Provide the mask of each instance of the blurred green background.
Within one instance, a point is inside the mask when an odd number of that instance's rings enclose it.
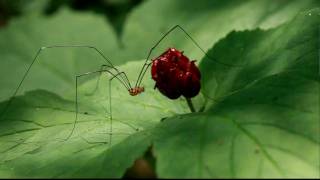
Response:
[[[123,26],[127,16],[134,7],[140,4],[144,0],[94,0],[90,1],[82,0],[51,0],[46,2],[36,1],[32,1],[16,0],[12,1],[8,0],[0,0],[0,18],[1,26],[5,26],[9,22],[11,18],[21,16],[28,11],[32,11],[36,8],[42,9],[42,13],[46,15],[52,15],[56,13],[62,7],[66,6],[76,11],[91,11],[106,17],[107,21],[112,25],[115,31],[120,38]],[[41,4],[44,3],[44,6]]]

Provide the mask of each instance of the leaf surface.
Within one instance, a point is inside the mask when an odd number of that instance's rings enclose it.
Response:
[[[188,109],[184,100],[170,101],[152,89],[154,85],[148,73],[143,84],[147,91],[139,96],[131,97],[121,83],[115,79],[112,83],[112,143],[110,143],[109,129],[111,128],[109,98],[109,83],[110,74],[103,74],[96,90],[98,74],[81,78],[78,90],[79,111],[78,120],[72,135],[68,140],[64,140],[73,129],[75,117],[75,73],[86,72],[83,68],[98,69],[100,63],[88,65],[86,60],[99,59],[96,55],[91,54],[87,56],[85,51],[67,51],[59,55],[58,51],[45,55],[49,58],[66,60],[70,59],[69,64],[60,69],[61,61],[43,61],[28,78],[23,90],[38,89],[16,97],[5,116],[0,120],[1,127],[0,142],[0,177],[121,177],[127,168],[152,145],[156,161],[156,170],[159,177],[308,177],[319,177],[319,92],[318,59],[319,43],[319,9],[314,9],[297,15],[292,21],[279,26],[272,17],[250,20],[251,25],[242,27],[245,21],[240,23],[239,28],[221,25],[215,38],[203,28],[203,37],[194,37],[208,41],[206,47],[216,43],[209,52],[210,56],[222,62],[239,66],[235,67],[223,65],[206,58],[201,60],[200,67],[202,74],[202,92],[208,102],[203,113],[188,114]],[[32,48],[29,37],[36,39],[49,28],[54,29],[62,19],[78,17],[76,23],[84,22],[103,29],[102,21],[96,22],[91,15],[77,15],[64,10],[59,16],[52,18],[37,34],[30,26],[30,34],[16,33],[20,36],[15,43]],[[8,52],[4,56],[4,62],[11,66],[13,62],[19,64],[26,59],[32,59],[31,53],[19,48],[14,49],[7,47]],[[135,77],[143,61],[124,63],[118,68],[127,72],[130,80]],[[284,7],[287,11],[276,11],[274,17],[286,19],[297,11],[301,1],[293,1],[292,5]],[[240,1],[231,16],[236,16],[242,9],[250,9],[261,6],[262,2],[248,1],[243,5]],[[209,11],[198,17],[199,23],[207,17],[215,19],[212,26],[223,20],[224,13],[208,16]],[[52,37],[44,38],[42,42],[54,42],[69,41],[69,37],[51,33]],[[218,40],[233,29],[242,29],[260,27],[275,27],[269,30],[250,30],[230,33],[224,39]],[[110,35],[111,43],[102,51],[115,53],[116,42],[109,33],[104,32],[106,37]],[[193,47],[177,37],[171,41],[181,45],[186,52]],[[176,11],[178,19],[172,23],[187,21],[186,11]],[[158,7],[177,9],[180,1],[170,6],[161,1]],[[150,1],[136,11],[138,18],[144,7],[152,6],[155,1]],[[15,34],[5,30],[0,33],[8,40]],[[83,40],[81,34],[74,33],[73,43]],[[140,34],[139,27],[123,37],[130,39],[130,33]],[[202,107],[201,95],[196,100],[198,110]],[[1,97],[6,98],[9,91],[4,88]],[[128,27],[134,26],[134,12],[130,21]],[[86,37],[92,44],[102,38],[91,39]],[[121,55],[124,61],[129,53],[125,51]],[[13,25],[17,31],[23,21]],[[153,35],[143,33],[148,41]],[[133,61],[141,55],[132,53]],[[6,100],[0,103],[0,110],[5,106]],[[205,3],[199,3],[199,8],[204,8]],[[138,45],[145,46],[141,41],[135,41]],[[190,56],[203,56],[196,52]],[[221,7],[235,6],[231,3]],[[61,26],[62,35],[66,28]],[[166,26],[172,25],[170,20]],[[190,32],[193,35],[201,33]],[[93,30],[88,27],[87,31]]]

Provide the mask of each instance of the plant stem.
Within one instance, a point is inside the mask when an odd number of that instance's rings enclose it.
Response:
[[[192,113],[195,112],[196,112],[192,102],[191,99],[192,98],[186,98],[187,102],[188,105]]]

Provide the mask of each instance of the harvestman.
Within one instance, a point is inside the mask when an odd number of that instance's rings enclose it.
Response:
[[[110,60],[99,50],[95,46],[79,45],[58,45],[41,47],[36,54],[33,60],[24,74],[22,78],[10,99],[1,112],[0,117],[1,119],[17,94],[24,81],[32,67],[37,60],[40,54],[45,50],[55,48],[86,48],[91,49],[97,53],[105,60],[107,64],[103,64],[99,70],[85,73],[81,74],[75,76],[76,80],[75,105],[76,115],[75,113],[75,118],[72,129],[68,136],[64,140],[68,140],[72,135],[75,129],[78,118],[78,79],[81,77],[93,74],[101,73],[108,73],[112,76],[109,80],[109,110],[110,114],[109,145],[111,145],[112,135],[112,112],[111,89],[111,81],[115,78],[125,87],[131,96],[135,96],[140,94],[140,93],[144,92],[144,88],[141,84],[143,78],[147,70],[154,61],[149,59],[153,50],[159,45],[161,41],[165,38],[172,32],[177,29],[182,31],[186,37],[190,39],[196,46],[198,48],[202,51],[207,58],[218,63],[222,65],[229,66],[240,67],[236,65],[232,65],[217,61],[210,57],[190,35],[179,25],[175,25],[161,37],[149,51],[148,55],[138,75],[137,80],[134,86],[132,86],[125,72],[120,70],[113,66]],[[110,71],[109,69],[113,69],[115,72]],[[98,84],[101,77],[99,75]]]

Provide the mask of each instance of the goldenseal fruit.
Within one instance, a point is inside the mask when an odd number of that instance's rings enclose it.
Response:
[[[191,98],[195,96],[199,93],[201,86],[200,82],[201,78],[201,74],[198,68],[195,64],[195,60],[191,61],[183,53],[178,50],[174,48],[170,48],[158,57],[153,60],[151,72],[152,78],[156,83],[155,86],[161,93],[171,99],[177,99],[182,95],[187,98]]]

